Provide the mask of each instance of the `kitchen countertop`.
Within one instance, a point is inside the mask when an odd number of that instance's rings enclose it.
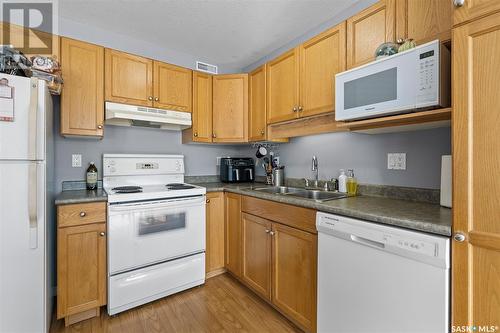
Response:
[[[61,191],[56,197],[55,201],[55,205],[73,204],[104,201],[107,201],[107,193],[101,188],[96,189],[91,191],[87,190],[69,190]]]
[[[253,188],[267,186],[263,184],[236,184],[214,183],[198,183],[197,185],[206,187],[208,192],[225,191],[283,203],[315,209],[319,211],[351,217],[374,222],[426,232],[446,236],[451,236],[451,209],[445,208],[435,204],[416,202],[404,200],[370,196],[359,196],[322,202],[317,202],[312,200],[299,198],[286,195],[279,195],[261,192],[253,190]]]
[[[267,186],[263,184],[255,183],[230,184],[218,182],[212,183],[193,183],[196,185],[205,187],[208,192],[215,192],[224,191],[246,195],[267,200],[309,208],[324,212],[346,216],[374,222],[416,230],[446,236],[451,236],[451,209],[445,208],[435,204],[372,196],[359,196],[322,202],[285,195],[279,195],[255,191],[254,188]],[[60,192],[55,201],[56,205],[81,203],[101,201],[107,201],[107,196],[104,190],[98,189],[97,191],[77,190],[69,190]]]

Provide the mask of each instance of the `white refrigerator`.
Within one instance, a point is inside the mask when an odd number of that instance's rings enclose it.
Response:
[[[53,164],[52,99],[43,80],[8,75],[0,73],[0,302],[0,332],[47,332],[50,321],[53,297],[54,263],[55,230],[53,200]]]

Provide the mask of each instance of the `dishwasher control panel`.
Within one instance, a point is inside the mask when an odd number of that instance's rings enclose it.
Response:
[[[438,256],[437,249],[437,244],[435,243],[414,239],[407,237],[402,237],[397,235],[391,234],[384,234],[383,237],[387,245],[395,246],[399,248],[417,253],[421,253],[430,256]]]

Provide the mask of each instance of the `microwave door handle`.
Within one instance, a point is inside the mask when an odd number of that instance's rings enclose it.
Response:
[[[38,99],[38,83],[36,78],[31,78],[30,83],[30,101],[28,113],[28,159],[33,160],[38,159],[37,152],[37,137],[38,121],[37,117]]]
[[[30,249],[36,249],[38,246],[37,242],[38,234],[38,217],[37,212],[38,208],[37,203],[38,199],[37,195],[38,189],[38,177],[37,172],[38,167],[37,163],[32,163],[29,165],[28,186],[28,202],[29,224],[29,243]]]

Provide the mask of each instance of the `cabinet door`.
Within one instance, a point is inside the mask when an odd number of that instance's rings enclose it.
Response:
[[[224,256],[225,250],[225,231],[224,208],[224,197],[222,192],[217,192],[215,193],[207,193],[206,215],[206,273],[207,273],[223,269],[225,260]]]
[[[193,72],[193,94],[192,135],[192,140],[196,142],[212,142],[212,75],[198,72]]]
[[[451,39],[452,13],[452,1],[448,0],[396,0],[396,39],[401,39],[410,38],[415,40],[419,45],[435,39],[442,41],[446,41]]]
[[[300,93],[299,116],[308,116],[333,111],[335,104],[335,74],[346,70],[346,36],[345,21],[335,27],[328,30],[301,45],[300,50]]]
[[[266,104],[266,66],[264,65],[252,71],[249,75],[249,141],[262,141],[267,139]]]
[[[453,129],[453,232],[465,235],[465,241],[452,241],[452,324],[459,326],[477,325],[500,326],[500,221],[499,217],[500,207],[500,178],[491,175],[497,173],[500,168],[500,141],[497,136],[500,125],[500,96],[499,92],[500,62],[500,12],[453,29],[453,77],[458,78],[453,85]]]
[[[298,47],[289,51],[277,58],[271,61],[267,65],[267,123],[269,124],[292,119],[298,117],[299,71],[299,54]]]
[[[104,48],[99,46],[66,38],[61,38],[61,65],[64,82],[61,100],[61,135],[103,136],[104,110]]]
[[[219,75],[213,77],[213,142],[244,142],[248,141],[248,74],[231,74],[229,75]]]
[[[453,12],[453,24],[456,25],[482,17],[486,15],[500,11],[500,1],[496,0],[463,0],[464,4],[461,7],[455,6]]]
[[[57,316],[60,318],[82,312],[91,309],[99,307],[106,304],[106,223],[94,224],[62,228],[58,229],[57,269],[58,273],[58,285]]]
[[[271,299],[271,238],[270,234],[272,223],[265,219],[248,214],[242,213],[242,280],[246,283],[255,291],[267,299]]]
[[[353,16],[347,20],[347,68],[349,69],[369,62],[375,59],[374,53],[379,45],[385,42],[395,42],[395,0],[381,0],[372,6]]]
[[[146,58],[114,50],[110,49],[105,49],[105,97],[106,101],[145,106],[153,106],[153,61]]]
[[[272,301],[277,307],[291,318],[300,326],[307,331],[315,331],[316,323],[316,288],[317,266],[317,236],[310,233],[276,223],[273,223],[272,262]]]
[[[157,61],[154,61],[153,79],[154,85],[154,107],[162,108],[172,110],[186,112],[192,112],[192,70],[185,68]]]
[[[241,278],[241,199],[240,195],[230,193],[226,193],[225,196],[226,241],[226,260],[225,262],[227,270],[234,274],[234,275]]]

